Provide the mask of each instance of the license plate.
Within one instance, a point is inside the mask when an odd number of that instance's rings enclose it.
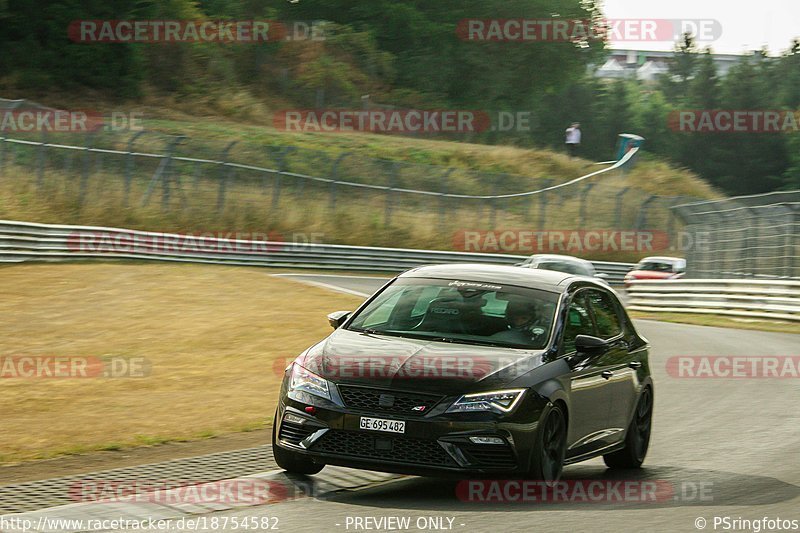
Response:
[[[404,433],[405,429],[405,421],[373,418],[365,417],[360,417],[360,429],[372,431],[380,431],[398,433]]]

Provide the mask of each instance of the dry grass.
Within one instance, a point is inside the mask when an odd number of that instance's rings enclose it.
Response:
[[[162,211],[158,193],[146,207],[138,203],[148,182],[134,182],[129,208],[122,205],[121,179],[110,174],[99,177],[89,189],[87,201],[82,206],[77,203],[78,187],[77,178],[50,171],[45,174],[45,188],[37,189],[35,177],[18,166],[6,165],[4,179],[0,180],[0,218],[42,223],[96,225],[162,232],[193,233],[197,231],[275,233],[283,235],[285,242],[300,241],[313,234],[319,243],[449,250],[463,250],[462,231],[485,229],[491,217],[491,207],[484,203],[448,204],[445,211],[440,213],[437,197],[408,200],[396,195],[390,224],[386,223],[385,197],[358,190],[340,193],[335,210],[330,209],[327,189],[307,187],[303,192],[287,187],[282,191],[278,211],[271,210],[271,193],[263,195],[248,184],[228,186],[226,209],[219,212],[215,210],[217,189],[210,181],[190,194],[189,207],[183,207],[174,194],[169,211]],[[525,199],[507,201],[496,213],[494,229],[538,229],[540,203]],[[552,205],[546,208],[546,228],[567,229],[576,227],[576,214],[580,208],[580,197],[558,197],[558,206]],[[615,203],[596,195],[591,202],[592,207],[584,227],[599,228],[614,228]],[[586,251],[584,257],[595,260],[638,261],[642,254],[635,251]],[[634,202],[622,205],[622,227],[632,227],[640,206]],[[652,211],[648,219],[651,228],[667,227],[666,211],[660,208]],[[499,250],[524,255],[526,250]]]
[[[3,267],[0,271],[0,307],[4,319],[0,331],[0,355],[122,356],[143,357],[153,366],[149,376],[142,378],[52,379],[3,378],[0,397],[4,417],[0,434],[0,463],[89,451],[194,439],[257,428],[271,423],[280,377],[272,363],[292,357],[330,331],[324,315],[333,310],[353,308],[360,299],[268,276],[267,271],[252,268],[188,265],[68,264]]]
[[[558,182],[565,181],[602,168],[585,159],[570,159],[566,154],[544,149],[532,149],[501,145],[497,146],[471,143],[466,139],[460,142],[444,140],[364,133],[302,133],[279,131],[270,126],[246,124],[223,118],[215,121],[201,120],[190,116],[163,118],[164,114],[154,109],[155,116],[147,119],[147,127],[165,133],[186,135],[190,138],[224,140],[235,140],[272,145],[288,145],[332,153],[351,152],[358,156],[387,159],[490,172],[507,173],[531,178],[531,189],[535,189],[540,178],[551,178]],[[642,159],[626,176],[602,176],[596,182],[618,186],[631,186],[654,194],[695,196],[701,198],[719,197],[720,193],[691,171],[675,167],[663,161]]]
[[[738,318],[719,315],[713,315],[686,313],[673,313],[628,311],[633,318],[707,326],[722,327],[746,330],[755,330],[786,333],[800,334],[800,323],[775,320]]]

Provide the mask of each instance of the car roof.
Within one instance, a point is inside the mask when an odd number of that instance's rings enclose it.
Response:
[[[572,261],[574,262],[591,264],[591,262],[584,259],[573,256],[556,254],[534,254],[529,259],[544,260]]]
[[[638,262],[652,261],[670,262],[668,263],[676,262],[680,262],[685,261],[685,259],[676,257],[662,256],[653,256],[649,257],[645,257]]]
[[[418,267],[401,274],[400,277],[423,277],[443,279],[468,281],[519,286],[560,293],[566,292],[573,281],[579,281],[602,288],[607,289],[605,285],[589,277],[570,274],[557,271],[523,268],[514,266],[479,264],[444,264]]]

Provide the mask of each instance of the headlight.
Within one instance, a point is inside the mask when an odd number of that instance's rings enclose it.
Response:
[[[525,389],[513,389],[463,395],[448,408],[447,412],[482,412],[489,411],[501,414],[506,414],[513,410],[514,408],[524,395]]]
[[[331,398],[328,381],[295,363],[293,366],[289,387],[289,391],[302,391],[330,400]]]

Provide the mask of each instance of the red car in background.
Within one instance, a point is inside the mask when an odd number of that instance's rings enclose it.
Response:
[[[625,288],[629,287],[632,281],[643,280],[652,280],[679,279],[685,274],[686,268],[686,260],[681,258],[671,257],[646,257],[639,262],[633,269],[625,275],[624,280]]]

